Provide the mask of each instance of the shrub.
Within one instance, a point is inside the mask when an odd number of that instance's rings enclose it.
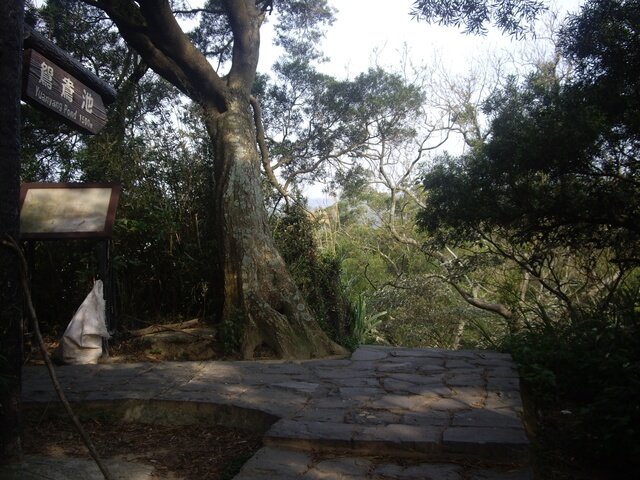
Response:
[[[519,367],[525,387],[538,408],[553,406],[570,409],[578,418],[578,432],[572,432],[575,451],[584,454],[586,458],[603,463],[640,469],[640,330],[638,320],[638,296],[627,289],[620,292],[607,311],[582,311],[574,317],[555,323],[530,324],[523,330],[510,336],[505,346],[512,354]]]

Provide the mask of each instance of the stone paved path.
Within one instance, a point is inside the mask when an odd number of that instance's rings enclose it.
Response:
[[[130,364],[108,364],[60,367],[57,371],[69,399],[87,405],[118,407],[125,419],[160,423],[208,421],[266,430],[263,448],[245,466],[235,480],[341,479],[456,480],[529,480],[533,478],[528,465],[529,443],[521,420],[522,406],[519,391],[519,377],[508,355],[487,351],[456,351],[363,346],[348,358],[298,362],[177,362]],[[24,367],[23,402],[28,406],[44,406],[58,401],[44,367]]]

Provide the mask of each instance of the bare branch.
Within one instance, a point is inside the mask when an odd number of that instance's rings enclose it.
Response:
[[[27,306],[28,316],[31,321],[31,326],[34,332],[40,352],[48,371],[55,390],[63,405],[69,417],[96,464],[106,480],[115,480],[115,478],[101,458],[73,410],[59,382],[51,359],[48,352],[40,331],[39,324],[29,287],[27,262],[23,253],[16,241],[9,234],[5,234],[5,238],[2,242],[5,246],[11,249],[17,255],[20,262],[21,284]]]
[[[250,97],[250,102],[254,112],[254,122],[256,126],[256,138],[259,148],[262,160],[263,167],[268,178],[272,184],[285,199],[289,198],[289,194],[280,184],[275,176],[270,164],[268,149],[266,144],[260,104],[252,94]]]

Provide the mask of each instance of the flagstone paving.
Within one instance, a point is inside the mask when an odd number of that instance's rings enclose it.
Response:
[[[58,367],[57,373],[69,400],[89,408],[115,408],[123,418],[133,421],[165,423],[212,422],[265,430],[264,446],[243,468],[234,480],[340,479],[457,480],[529,480],[533,478],[529,465],[529,443],[523,424],[518,374],[509,355],[488,351],[453,351],[437,349],[414,349],[363,345],[347,358],[292,362],[270,361],[240,362],[173,362],[130,364],[107,364]],[[52,405],[58,401],[44,367],[26,366],[24,370],[23,403],[28,407]]]

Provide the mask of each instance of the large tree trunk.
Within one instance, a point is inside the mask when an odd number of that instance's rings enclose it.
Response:
[[[97,0],[97,4],[114,20],[126,41],[136,50],[150,67],[201,106],[208,132],[215,146],[216,209],[214,213],[222,270],[220,275],[224,299],[222,320],[240,323],[244,326],[241,350],[244,358],[251,358],[257,346],[266,344],[281,358],[313,358],[345,353],[343,349],[331,341],[319,327],[297,288],[275,246],[267,224],[267,217],[261,190],[261,177],[255,130],[249,100],[256,73],[260,43],[260,29],[268,3],[251,0],[221,0],[218,14],[223,12],[233,35],[232,60],[228,75],[219,76],[207,59],[189,40],[174,17],[168,0]]]
[[[260,163],[255,137],[255,129],[248,99],[240,96],[227,102],[228,110],[220,115],[211,115],[207,125],[215,145],[216,183],[216,219],[221,260],[223,267],[224,302],[223,319],[243,323],[242,350],[243,358],[251,358],[257,346],[269,346],[280,358],[310,358],[344,354],[345,350],[331,341],[319,327],[297,287],[293,281],[282,258],[275,247],[268,225],[261,188]]]

